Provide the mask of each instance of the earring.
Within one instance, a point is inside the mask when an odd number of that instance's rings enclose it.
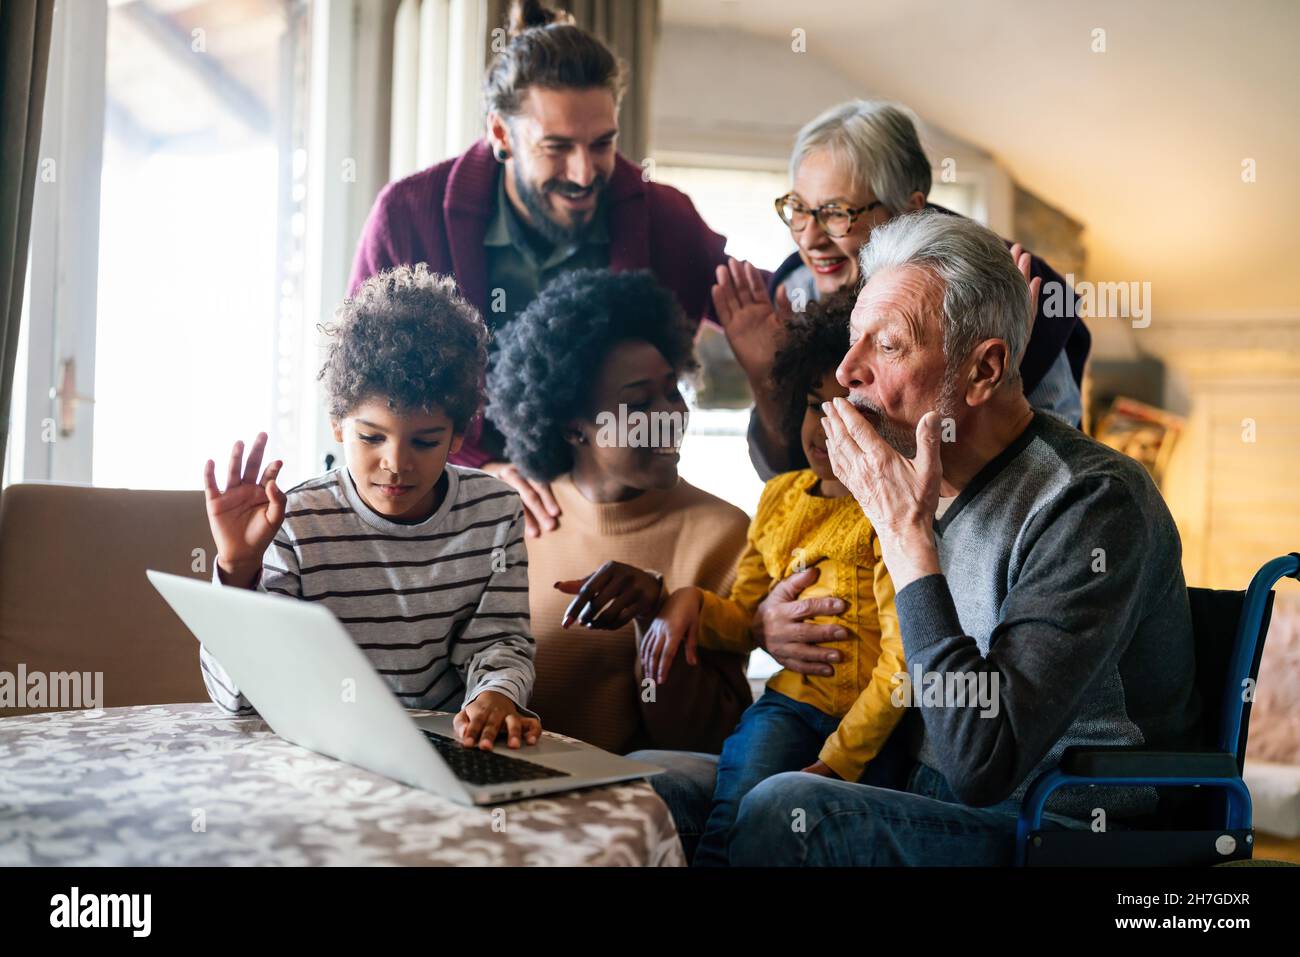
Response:
[[[510,156],[509,152],[503,148],[497,146],[494,150],[495,159],[500,163],[504,163]]]

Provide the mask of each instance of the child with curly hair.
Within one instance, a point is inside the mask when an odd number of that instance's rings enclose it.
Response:
[[[855,499],[832,473],[822,423],[821,404],[848,393],[835,379],[836,367],[849,348],[849,317],[855,300],[852,291],[844,291],[810,305],[789,324],[789,340],[776,357],[771,378],[778,394],[787,404],[786,429],[802,446],[811,467],[778,475],[765,485],[729,597],[692,586],[673,591],[648,629],[641,646],[644,671],[662,683],[683,645],[688,663],[697,658],[695,647],[746,652],[755,647],[750,625],[756,609],[773,584],[797,572],[816,568],[819,578],[802,592],[800,598],[834,597],[844,601],[844,613],[808,621],[840,625],[845,639],[825,644],[841,655],[832,676],[806,675],[783,669],[771,678],[763,695],[747,709],[721,750],[711,810],[692,860],[695,865],[726,865],[729,839],[742,798],[763,780],[780,772],[800,770],[856,782],[888,784],[899,760],[901,741],[882,754],[905,710],[895,702],[896,676],[906,672],[891,580],[882,560],[879,540]]]
[[[457,706],[455,728],[462,744],[490,750],[502,731],[512,749],[539,740],[541,721],[527,707],[534,680],[534,642],[529,629],[528,582],[521,501],[511,487],[481,471],[447,463],[484,398],[481,382],[487,356],[487,329],[477,312],[457,292],[453,279],[432,274],[422,265],[396,267],[368,279],[323,330],[333,338],[320,377],[324,382],[334,439],[343,445],[345,464],[284,492],[275,483],[283,461],[273,461],[259,475],[268,436],[259,433],[245,461],[242,441],[233,446],[225,490],[218,489],[213,460],[206,462],[204,480],[209,521],[217,548],[213,579],[222,584],[321,602],[336,615],[405,707],[444,710]],[[252,706],[206,647],[200,650],[200,667],[211,699],[230,713],[252,713]]]

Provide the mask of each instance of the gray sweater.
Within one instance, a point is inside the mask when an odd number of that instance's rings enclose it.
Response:
[[[1071,745],[1137,745],[1172,748],[1188,744],[1200,704],[1194,689],[1194,648],[1179,536],[1165,503],[1144,469],[1132,460],[1039,411],[1025,431],[970,482],[934,526],[942,573],[915,580],[897,594],[896,603],[909,672],[970,674],[997,688],[995,708],[921,706],[924,730],[915,753],[919,760],[941,772],[961,801],[980,807],[1023,796],[1027,786]],[[1118,817],[1153,811],[1154,792],[1147,788],[1058,791],[1047,809],[1084,818],[1097,806]]]
[[[527,563],[521,502],[513,488],[483,472],[450,464],[445,467],[447,489],[440,507],[425,521],[413,524],[394,523],[364,504],[345,465],[288,491],[285,521],[265,554],[258,589],[324,605],[336,615],[405,707],[456,711],[486,689],[508,696],[522,713],[535,716],[527,707],[534,679],[535,642],[530,632]],[[232,713],[252,713],[252,706],[220,663],[201,645],[199,662],[211,700]]]

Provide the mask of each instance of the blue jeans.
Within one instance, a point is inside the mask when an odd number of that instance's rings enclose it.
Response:
[[[758,784],[741,802],[728,852],[729,864],[743,866],[977,866],[1011,865],[1019,804],[1011,799],[989,808],[974,808],[959,803],[938,771],[915,763],[902,790],[840,781],[796,772],[780,773]],[[671,811],[688,857],[705,828],[719,757],[691,752],[642,751],[633,756],[668,769],[649,780]],[[1089,822],[1047,813],[1043,828],[1087,829]]]
[[[777,773],[799,770],[815,761],[827,737],[836,731],[840,720],[811,706],[769,689],[743,713],[737,727],[724,743],[718,764],[711,808],[692,862],[696,866],[726,866],[728,844],[741,801],[758,784]]]
[[[796,771],[815,762],[827,738],[837,730],[840,719],[775,691],[767,691],[744,712],[736,729],[725,742],[717,763],[710,810],[699,835],[692,861],[695,866],[725,866],[733,826],[743,798],[760,782],[783,771]],[[891,770],[897,766],[896,750],[887,747],[866,769],[861,780],[887,786]]]
[[[660,766],[666,770],[649,778],[651,785],[669,809],[682,844],[686,861],[692,861],[711,808],[719,760],[719,755],[707,753],[663,750],[642,750],[630,753],[626,757]]]

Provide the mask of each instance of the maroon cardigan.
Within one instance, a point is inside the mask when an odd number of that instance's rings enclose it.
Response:
[[[426,262],[432,272],[454,275],[461,292],[484,316],[488,316],[487,262],[484,241],[495,208],[498,165],[485,140],[480,140],[461,155],[386,185],[377,196],[359,243],[349,284],[351,296],[366,278],[395,265]],[[612,271],[651,269],[660,283],[673,292],[686,314],[695,321],[709,317],[716,266],[726,262],[724,237],[710,230],[687,196],[672,187],[643,180],[641,168],[619,155],[605,196]],[[483,419],[481,410],[470,426],[459,454],[450,460],[473,468],[504,457],[504,442],[499,432]]]

